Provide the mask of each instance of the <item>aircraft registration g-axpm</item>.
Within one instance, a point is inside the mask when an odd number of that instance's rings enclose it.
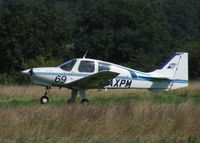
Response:
[[[148,89],[153,92],[159,92],[171,90],[186,87],[188,86],[188,53],[181,52],[177,52],[171,57],[157,69],[152,72],[143,72],[132,69],[112,63],[99,60],[91,59],[85,57],[70,60],[56,67],[44,67],[28,69],[21,72],[29,76],[33,83],[34,84],[44,86],[46,87],[45,95],[40,98],[41,104],[46,104],[49,100],[47,96],[49,91],[52,86],[63,87],[68,88],[72,90],[71,97],[68,101],[68,103],[74,103],[76,96],[79,90],[81,99],[81,103],[89,103],[89,101],[86,97],[85,90],[89,89],[118,88],[128,89],[129,88],[143,88]]]

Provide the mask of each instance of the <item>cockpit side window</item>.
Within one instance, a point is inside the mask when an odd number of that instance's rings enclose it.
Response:
[[[81,72],[94,72],[95,68],[95,65],[93,61],[81,61],[78,69],[80,73]]]
[[[110,69],[110,64],[99,62],[98,69],[98,71],[109,71]]]
[[[74,66],[76,62],[76,60],[71,60],[61,65],[60,68],[66,71],[71,71]]]

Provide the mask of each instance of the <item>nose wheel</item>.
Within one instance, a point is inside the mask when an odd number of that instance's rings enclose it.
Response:
[[[48,99],[47,95],[50,91],[51,87],[46,87],[46,90],[44,96],[43,95],[40,99],[40,103],[43,104],[45,104],[49,102],[49,97]]]
[[[40,99],[40,103],[43,104],[44,104],[48,103],[49,99],[47,96],[42,96]]]

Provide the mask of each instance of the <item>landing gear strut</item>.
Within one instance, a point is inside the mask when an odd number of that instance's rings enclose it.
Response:
[[[48,87],[47,85],[46,90],[44,96],[43,95],[40,99],[40,103],[43,104],[44,104],[48,103],[49,99],[47,96],[47,95],[50,91],[51,87]]]
[[[78,91],[79,91],[81,99],[81,104],[89,105],[87,104],[89,104],[89,100],[86,98],[85,94],[85,90],[79,89],[80,90],[74,89],[72,89],[71,96],[71,97],[68,101],[69,104],[75,103],[76,98]]]
[[[79,90],[81,99],[81,104],[88,105],[89,105],[89,100],[86,98],[85,94],[85,90],[81,90],[83,89]]]
[[[78,90],[72,89],[71,94],[71,98],[69,98],[67,102],[69,103],[67,104],[74,104],[75,102],[76,97],[78,92]]]

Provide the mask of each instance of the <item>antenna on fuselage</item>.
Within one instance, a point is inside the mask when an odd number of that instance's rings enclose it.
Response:
[[[84,60],[88,52],[88,49],[83,57]]]

